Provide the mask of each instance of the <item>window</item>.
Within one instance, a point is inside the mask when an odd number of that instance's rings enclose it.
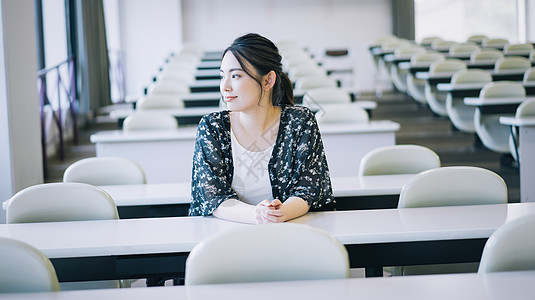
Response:
[[[492,38],[503,38],[509,40],[510,43],[519,43],[525,41],[525,32],[524,28],[520,28],[518,20],[525,12],[518,12],[525,9],[521,1],[517,0],[415,0],[415,33],[416,41],[419,41],[426,37],[437,36],[445,40],[450,40],[460,42],[466,41],[469,36],[477,34],[482,34]]]

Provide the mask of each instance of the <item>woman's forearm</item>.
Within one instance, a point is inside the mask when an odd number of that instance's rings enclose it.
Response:
[[[290,197],[281,205],[283,205],[286,212],[286,214],[285,221],[293,219],[301,216],[307,213],[310,207],[309,207],[308,203],[301,198],[299,197]]]

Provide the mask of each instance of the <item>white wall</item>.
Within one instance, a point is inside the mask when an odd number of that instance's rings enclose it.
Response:
[[[35,32],[35,9],[33,0],[20,0],[18,1],[0,1],[0,142],[0,194],[0,202],[7,200],[16,192],[26,187],[43,182],[43,175],[41,155],[39,111],[36,77],[37,63]],[[5,211],[0,208],[0,223],[5,223]]]
[[[228,46],[239,35],[249,32],[256,32],[270,38],[275,42],[284,39],[292,39],[311,49],[344,47],[352,49],[355,59],[354,63],[357,84],[362,91],[374,91],[373,70],[372,59],[367,49],[367,43],[372,42],[375,38],[392,33],[391,7],[390,0],[259,0],[252,1],[246,0],[182,0],[184,40],[199,42],[210,50],[221,50]]]
[[[121,44],[124,55],[126,86],[126,94],[131,97],[136,98],[142,95],[143,89],[149,82],[168,55],[179,48],[182,40],[181,15],[181,0],[119,0]]]

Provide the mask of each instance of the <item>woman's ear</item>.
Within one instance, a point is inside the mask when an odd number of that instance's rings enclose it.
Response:
[[[268,90],[272,89],[275,84],[276,80],[276,74],[272,69],[269,73],[264,76],[263,81],[263,87],[265,91],[270,91]]]

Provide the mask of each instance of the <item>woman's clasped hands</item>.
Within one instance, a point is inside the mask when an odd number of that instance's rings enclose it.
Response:
[[[281,223],[286,221],[286,214],[285,207],[279,199],[274,199],[273,201],[265,200],[256,205],[254,211],[255,219],[257,224],[274,223]]]

